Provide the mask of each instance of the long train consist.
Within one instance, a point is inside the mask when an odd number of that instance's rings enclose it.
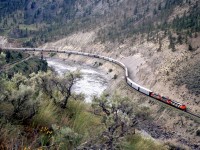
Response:
[[[186,105],[182,104],[170,99],[155,93],[148,89],[134,82],[129,78],[128,71],[127,67],[121,62],[116,60],[109,57],[102,56],[100,55],[87,53],[83,52],[71,51],[65,51],[50,49],[32,48],[1,48],[1,50],[5,50],[20,51],[29,51],[46,52],[50,52],[62,53],[71,54],[87,56],[101,59],[114,63],[118,65],[124,69],[125,71],[125,78],[128,85],[134,89],[144,94],[160,101],[177,108],[180,109],[184,111],[186,111]]]

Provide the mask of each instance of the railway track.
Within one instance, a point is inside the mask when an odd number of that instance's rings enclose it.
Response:
[[[15,65],[16,65],[27,60],[31,58],[30,54],[26,54],[28,55],[26,56],[21,60],[17,60],[4,66],[4,67],[0,69],[0,72],[9,70],[11,68]]]
[[[125,77],[128,85],[130,85],[130,83],[129,81],[133,82],[134,84],[133,86],[130,86],[135,89],[141,93],[142,93],[148,96],[147,93],[147,92],[151,92],[151,91],[135,83],[128,77],[128,70],[126,66],[122,63],[116,60],[109,57],[102,56],[100,55],[87,53],[83,52],[71,51],[65,50],[65,51],[50,49],[32,48],[12,48],[2,47],[4,48],[0,48],[0,50],[7,51],[16,51],[33,52],[41,52],[41,53],[45,52],[50,53],[62,53],[69,54],[80,55],[90,57],[102,59],[118,65],[125,70]],[[194,117],[200,122],[200,115],[193,112],[188,108],[184,111],[180,109],[175,106],[169,105],[164,102],[163,103],[169,106],[171,106],[177,109],[182,112]],[[157,99],[150,96],[150,97],[158,101]],[[139,87],[136,88],[134,87],[135,85]],[[161,100],[160,102],[162,102]],[[132,85],[132,82],[131,84]]]
[[[186,114],[187,113],[191,115],[200,119],[200,115],[198,114],[193,113],[189,108],[186,110]]]

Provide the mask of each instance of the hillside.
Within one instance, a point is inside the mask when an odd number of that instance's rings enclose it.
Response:
[[[199,61],[200,55],[200,0],[96,0],[61,0],[57,1],[53,0],[42,1],[26,0],[2,0],[0,3],[0,33],[4,38],[0,38],[0,46],[11,46],[36,47],[61,49],[66,49],[96,53],[117,59],[125,63],[130,71],[131,78],[136,82],[152,90],[177,101],[186,104],[189,109],[198,114],[200,113],[200,92],[200,65]],[[194,119],[184,115],[180,112],[156,102],[149,98],[129,89],[121,76],[124,73],[116,67],[102,61],[84,58],[76,56],[57,55],[58,57],[91,65],[99,63],[101,68],[107,71],[112,68],[114,74],[119,76],[108,90],[111,95],[117,91],[123,96],[128,96],[133,104],[135,109],[138,109],[139,115],[140,127],[153,137],[161,140],[171,141],[180,145],[186,145],[193,149],[200,149],[199,129],[199,123]]]
[[[199,19],[199,0],[130,0],[118,1],[110,0],[80,1],[74,0],[46,1],[45,2],[29,0],[28,1],[22,0],[12,0],[10,1],[1,1],[0,4],[1,8],[0,13],[0,19],[1,17],[0,26],[1,34],[7,35],[11,38],[20,40],[24,46],[36,46],[36,45],[57,39],[78,31],[85,31],[93,29],[97,29],[97,33],[98,35],[95,41],[108,42],[106,41],[123,43],[129,36],[133,41],[137,38],[138,34],[142,34],[147,40],[158,42],[162,40],[162,38],[168,36],[170,39],[170,46],[174,51],[174,44],[179,43],[183,43],[193,36],[197,37],[200,30]],[[164,31],[164,35],[160,35],[160,31]],[[174,35],[170,32],[177,33]]]

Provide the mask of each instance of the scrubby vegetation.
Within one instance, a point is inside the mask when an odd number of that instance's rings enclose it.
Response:
[[[174,82],[178,85],[186,85],[186,86],[189,90],[192,93],[196,94],[198,97],[200,94],[200,90],[199,92],[200,86],[200,62],[197,61],[194,65],[190,66],[191,65],[186,66],[181,70],[177,73],[177,76],[175,81],[177,82]]]
[[[80,75],[76,73],[74,74],[68,74],[63,77],[56,76],[51,72],[44,73],[40,72],[37,74],[34,73],[27,77],[20,74],[15,74],[11,79],[5,78],[0,78],[0,88],[1,92],[0,97],[0,113],[1,117],[0,122],[0,149],[10,149],[14,148],[21,149],[33,149],[37,148],[48,149],[90,149],[94,148],[113,149],[121,149],[138,146],[140,142],[144,143],[146,149],[150,149],[153,147],[157,149],[165,149],[149,140],[145,140],[137,136],[139,135],[134,136],[137,120],[133,113],[134,111],[128,99],[116,96],[111,99],[105,97],[95,98],[92,107],[84,103],[84,98],[71,92],[71,87]]]
[[[26,61],[20,63],[15,65],[15,66],[7,71],[8,76],[9,78],[13,76],[14,74],[18,72],[23,74],[24,75],[28,76],[30,74],[34,72],[37,73],[39,71],[44,71],[46,72],[48,67],[47,62],[44,60],[39,59],[36,57],[32,58],[31,58]]]
[[[1,68],[0,66],[1,71],[0,75],[5,75],[9,77],[8,78],[14,77],[12,76],[16,73],[22,73],[22,74],[27,76],[32,73],[34,72],[36,73],[39,71],[44,71],[46,72],[48,67],[47,62],[44,60],[39,59],[36,57],[31,58],[21,62],[20,61],[28,56],[29,54],[17,52],[13,52],[7,51],[5,53],[3,52],[0,53],[0,60]],[[11,65],[13,64],[13,66],[11,67],[8,66]],[[20,63],[17,63],[18,62]]]
[[[137,124],[137,117],[130,101],[128,98],[123,98],[118,95],[109,98],[107,94],[99,98],[95,97],[92,106],[84,103],[84,96],[81,94],[76,94],[71,91],[74,84],[81,76],[79,72],[76,72],[67,74],[63,77],[58,76],[52,72],[47,70],[47,62],[39,59],[35,57],[23,62],[17,64],[11,67],[8,72],[4,72],[0,78],[0,149],[67,149],[129,149],[129,147],[139,147],[141,142],[147,144],[141,144],[148,149],[154,147],[158,149],[165,149],[150,140],[146,140],[135,134],[135,128]],[[1,53],[0,61],[3,65],[15,62],[19,60],[19,56],[23,56],[26,54],[7,52],[5,53]]]
[[[14,52],[6,51],[5,53],[1,52],[0,53],[0,66],[1,64],[0,69],[4,66],[4,65],[13,63],[22,59],[26,57],[28,54],[23,53],[19,52]]]
[[[1,110],[1,147],[9,149],[15,147],[19,149],[23,148],[28,147],[34,148],[42,146],[47,146],[47,147],[51,145],[55,147],[73,147],[77,145],[87,134],[80,134],[83,132],[89,132],[89,128],[84,130],[84,127],[90,126],[93,124],[99,125],[98,118],[94,118],[92,114],[86,112],[87,106],[80,101],[74,101],[66,102],[70,96],[64,88],[68,89],[71,85],[71,76],[67,76],[63,79],[57,78],[50,72],[46,73],[41,72],[37,74],[31,74],[29,78],[26,77],[20,74],[15,74],[12,79],[2,78],[1,81],[1,104],[0,102]],[[71,109],[63,109],[63,103]],[[55,80],[51,82],[46,82],[53,78]],[[55,82],[55,85],[50,83]],[[72,97],[69,98],[74,99]]]

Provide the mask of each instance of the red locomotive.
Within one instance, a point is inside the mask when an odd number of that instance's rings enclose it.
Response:
[[[150,96],[156,99],[168,104],[178,108],[182,110],[186,111],[186,105],[182,104],[179,103],[170,99],[160,95],[153,92],[151,92],[149,96]]]

